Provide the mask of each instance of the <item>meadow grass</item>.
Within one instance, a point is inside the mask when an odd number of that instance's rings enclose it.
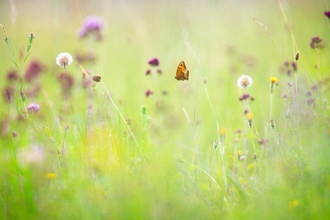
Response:
[[[181,1],[99,1],[96,5],[90,1],[39,1],[23,2],[7,1],[0,9],[3,41],[0,45],[1,72],[0,149],[0,219],[328,219],[330,215],[329,91],[330,85],[328,44],[330,21],[324,12],[329,10],[327,1],[257,1],[205,1],[201,2]],[[76,34],[85,16],[94,15],[102,18],[106,25],[81,39]],[[181,60],[185,61],[190,71],[190,78],[187,82],[174,79],[177,66]],[[55,59],[62,51],[73,55],[73,63],[64,68],[55,64]],[[253,84],[242,89],[238,85],[238,78],[243,75],[251,76]],[[77,54],[91,54],[96,58],[89,61],[79,61]],[[159,66],[147,64],[153,57],[159,61]]]

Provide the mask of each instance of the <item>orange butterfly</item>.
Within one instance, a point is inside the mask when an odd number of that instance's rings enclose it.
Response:
[[[186,66],[185,62],[183,61],[181,61],[178,66],[176,73],[175,79],[185,81],[183,80],[188,80],[189,78],[189,70]]]

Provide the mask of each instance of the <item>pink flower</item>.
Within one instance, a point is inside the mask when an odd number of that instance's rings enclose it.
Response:
[[[34,113],[35,114],[39,111],[40,107],[38,104],[35,104],[33,103],[29,105],[28,104],[27,109],[29,113]]]

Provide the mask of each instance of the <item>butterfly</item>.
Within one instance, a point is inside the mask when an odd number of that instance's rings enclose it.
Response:
[[[185,81],[183,80],[188,80],[189,78],[189,70],[186,66],[185,62],[183,61],[181,61],[178,66],[177,69],[175,79]]]

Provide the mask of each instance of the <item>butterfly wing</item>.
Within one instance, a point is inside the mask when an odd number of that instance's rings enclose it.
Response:
[[[175,78],[178,80],[182,80],[182,81],[190,79],[189,78],[189,70],[187,69],[184,61],[181,61],[179,64],[177,69]]]

